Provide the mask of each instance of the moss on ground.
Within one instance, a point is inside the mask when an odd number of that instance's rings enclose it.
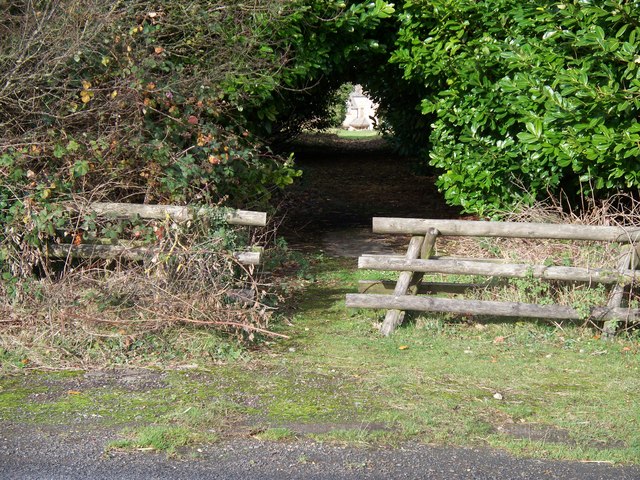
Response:
[[[118,379],[117,372],[97,379],[85,373],[37,373],[0,379],[0,421],[62,424],[77,421],[123,427],[123,447],[142,448],[145,437],[177,438],[162,448],[170,452],[181,446],[235,436],[254,437],[256,432],[287,430],[287,440],[303,436],[310,426],[324,426],[319,433],[305,435],[317,440],[356,444],[398,443],[406,440],[444,444],[497,446],[519,455],[548,458],[608,461],[634,463],[640,458],[640,344],[635,336],[604,343],[590,329],[569,325],[557,326],[533,322],[465,321],[440,315],[415,316],[393,336],[381,339],[375,328],[380,312],[347,310],[344,306],[344,293],[355,291],[355,284],[362,273],[355,271],[352,260],[323,260],[314,267],[312,283],[299,295],[297,306],[289,316],[291,325],[279,325],[292,339],[270,343],[226,363],[200,361],[198,369],[139,371],[122,373],[131,377],[128,383]],[[373,432],[357,425],[380,425]]]

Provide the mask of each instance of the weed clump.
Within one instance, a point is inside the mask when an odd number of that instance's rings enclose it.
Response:
[[[279,299],[254,266],[241,264],[231,252],[259,236],[256,232],[244,233],[219,224],[181,224],[165,221],[139,226],[152,232],[154,243],[138,242],[153,253],[143,258],[118,257],[103,259],[94,257],[53,259],[45,257],[39,277],[29,276],[2,285],[3,295],[0,310],[4,313],[0,327],[0,354],[4,368],[85,368],[93,365],[132,364],[152,365],[200,360],[215,361],[241,359],[244,348],[238,341],[254,340],[260,335],[278,335],[269,330],[272,314]]]

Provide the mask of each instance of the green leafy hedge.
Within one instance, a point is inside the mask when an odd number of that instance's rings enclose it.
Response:
[[[0,269],[14,273],[30,273],[30,265],[38,263],[37,250],[68,230],[87,224],[82,218],[69,222],[68,204],[86,201],[122,201],[143,203],[219,204],[265,207],[272,190],[291,183],[297,173],[289,159],[273,155],[256,134],[260,129],[242,114],[243,105],[263,102],[272,94],[281,65],[271,29],[286,18],[281,2],[271,1],[255,6],[201,0],[186,2],[168,0],[151,5],[143,1],[113,2],[105,0],[27,0],[0,4],[0,223],[7,235],[0,240]]]
[[[407,0],[400,6],[383,1],[263,0],[249,4],[227,0],[162,1],[158,2],[91,0],[0,2],[0,222],[7,233],[0,241],[0,264],[10,258],[29,258],[24,252],[51,240],[69,219],[64,205],[74,200],[226,204],[233,206],[264,206],[273,190],[290,184],[298,173],[288,157],[273,154],[266,144],[296,133],[303,126],[327,126],[339,87],[346,82],[362,83],[380,104],[384,129],[398,137],[404,150],[428,155],[440,174],[438,182],[448,201],[472,212],[483,213],[564,190],[569,196],[585,193],[604,194],[621,189],[636,191],[640,182],[640,7],[638,0],[569,1],[463,0]]]
[[[406,2],[400,16],[402,24],[392,62],[401,67],[407,80],[423,83],[425,91],[420,111],[432,121],[431,146],[431,164],[442,171],[438,184],[449,201],[469,211],[482,213],[563,190],[571,196],[580,192],[602,194],[620,189],[637,190],[640,181],[640,2],[619,0],[562,2],[501,0],[411,1]]]
[[[93,222],[71,217],[67,205],[87,201],[121,201],[145,203],[223,204],[239,207],[267,207],[272,191],[287,186],[299,173],[288,156],[273,154],[267,144],[275,138],[294,134],[301,126],[327,123],[338,91],[359,52],[383,52],[373,33],[382,20],[390,18],[394,7],[381,0],[364,2],[264,0],[248,3],[225,0],[163,1],[151,3],[140,0],[117,2],[105,0],[22,0],[18,2],[0,2],[0,223],[7,235],[0,239],[0,271],[27,274],[38,261],[38,249],[79,225],[92,226]]]

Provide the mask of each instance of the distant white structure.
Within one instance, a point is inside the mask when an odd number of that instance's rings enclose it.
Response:
[[[343,128],[351,130],[372,130],[377,123],[377,105],[367,96],[363,92],[362,85],[355,85],[353,91],[349,96],[347,103],[347,113],[343,124]]]

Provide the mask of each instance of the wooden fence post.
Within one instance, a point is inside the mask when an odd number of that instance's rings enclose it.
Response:
[[[439,232],[435,228],[430,228],[427,232],[425,237],[419,236],[412,236],[405,258],[411,260],[419,258],[427,259],[431,254]],[[394,292],[394,296],[402,296],[407,294],[410,285],[419,283],[422,278],[423,274],[416,274],[413,272],[407,271],[400,273]],[[401,310],[388,310],[380,330],[383,335],[387,336],[393,332],[404,320],[405,312]]]
[[[638,264],[638,256],[634,245],[629,243],[620,259],[617,267],[620,272],[628,269],[635,270]],[[607,306],[609,308],[613,309],[621,307],[624,293],[625,285],[620,283],[617,283],[612,290]],[[610,320],[603,323],[602,338],[609,341],[615,334],[620,320]]]

